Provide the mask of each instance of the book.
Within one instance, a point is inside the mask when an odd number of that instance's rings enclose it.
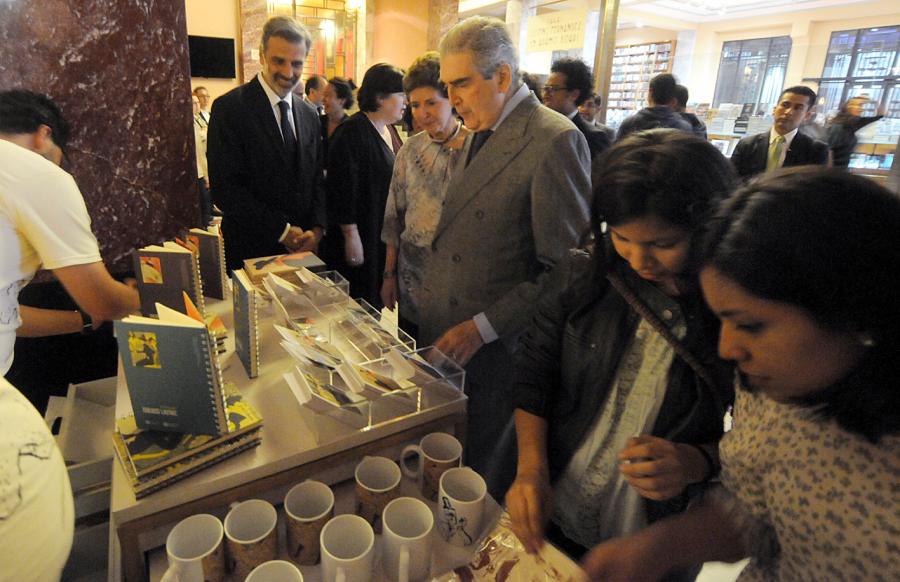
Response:
[[[225,282],[227,278],[223,239],[218,233],[198,228],[192,228],[185,233],[185,240],[198,249],[198,258],[203,294],[208,297],[219,299],[225,299],[226,286]]]
[[[240,270],[236,270],[232,272],[233,280],[232,291],[235,337],[235,350],[249,378],[254,378],[258,376],[259,354],[258,303],[259,299],[257,289],[251,282],[246,273]]]
[[[204,309],[199,263],[196,255],[188,249],[174,242],[168,241],[162,245],[151,245],[134,250],[133,259],[141,305],[141,313],[148,317],[156,315],[155,305],[159,303],[186,314],[182,296],[183,292],[187,294],[202,313]]]
[[[244,268],[253,283],[258,283],[268,274],[284,274],[292,272],[304,267],[314,272],[327,269],[325,263],[309,250],[296,253],[246,259],[244,263]]]
[[[113,439],[114,448],[136,498],[139,499],[196,473],[208,467],[223,461],[260,444],[261,440],[258,429],[225,443],[203,451],[191,457],[182,460],[140,477],[136,475],[130,463],[122,459],[127,459],[127,451],[124,447],[121,440]]]
[[[113,322],[129,394],[138,428],[219,436],[227,431],[226,406],[220,367],[214,339],[205,324],[166,306],[157,303],[158,319],[134,316]]]
[[[136,476],[141,477],[209,449],[234,440],[248,432],[257,431],[262,425],[262,418],[253,406],[246,401],[233,383],[225,383],[228,432],[218,438],[210,435],[138,429],[134,414],[117,419],[113,438],[120,440],[127,453],[127,458]]]

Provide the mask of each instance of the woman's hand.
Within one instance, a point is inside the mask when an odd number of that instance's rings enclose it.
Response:
[[[392,273],[389,278],[386,271],[380,293],[381,298],[383,303],[388,309],[393,310],[397,304],[398,296],[396,275]]]
[[[614,539],[596,546],[583,557],[581,565],[587,575],[588,580],[601,582],[653,582],[660,579],[669,570],[662,565],[663,556],[657,555],[652,542],[652,537],[642,532],[628,537]]]
[[[542,546],[544,542],[544,531],[552,509],[552,491],[546,469],[534,469],[520,471],[506,496],[506,504],[511,519],[513,531],[522,543],[528,553],[536,553]]]
[[[344,248],[345,260],[348,265],[355,267],[361,266],[364,262],[364,254],[363,247],[356,224],[350,225],[342,225],[341,229],[344,236]]]
[[[682,444],[647,435],[642,435],[630,439],[619,455],[620,462],[620,470],[628,482],[643,497],[658,501],[668,499],[681,493],[688,484],[702,481],[707,474],[709,468],[705,457],[691,445]]]

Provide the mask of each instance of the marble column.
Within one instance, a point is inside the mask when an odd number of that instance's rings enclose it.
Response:
[[[241,12],[241,68],[244,82],[251,80],[261,69],[259,58],[259,51],[262,35],[263,26],[268,18],[268,7],[267,0],[240,0]]]
[[[427,37],[427,46],[428,50],[437,50],[441,39],[451,27],[458,22],[459,18],[458,10],[459,0],[431,0],[429,4],[429,19]]]
[[[154,0],[44,0],[37,2],[0,0],[0,89],[22,88],[49,94],[62,109],[73,130],[69,149],[70,169],[84,195],[104,259],[112,272],[131,270],[130,252],[137,246],[169,239],[181,228],[196,225],[200,218],[193,136],[185,8],[183,2],[161,2]]]

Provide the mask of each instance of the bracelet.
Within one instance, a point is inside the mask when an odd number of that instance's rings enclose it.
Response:
[[[698,451],[706,461],[707,465],[707,471],[699,482],[704,483],[713,478],[717,472],[717,466],[713,458],[705,448],[697,444],[691,443],[684,443]]]
[[[385,279],[392,279],[395,277],[395,273],[392,271],[384,271],[382,274],[382,278]]]
[[[83,310],[79,309],[77,311],[80,316],[82,321],[81,334],[83,335],[89,333],[93,330],[93,322],[91,316]]]

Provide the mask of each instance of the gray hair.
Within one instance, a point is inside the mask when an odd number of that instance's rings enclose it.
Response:
[[[495,18],[474,16],[457,23],[441,40],[439,50],[441,56],[468,51],[472,51],[475,67],[485,79],[490,78],[502,64],[508,64],[511,70],[513,87],[518,84],[519,76],[517,49],[514,45],[504,22]]]
[[[290,17],[280,16],[276,16],[267,20],[263,28],[263,32],[261,42],[261,52],[265,52],[267,45],[269,39],[274,36],[282,38],[290,43],[297,44],[301,43],[305,45],[306,50],[309,51],[312,39],[306,28],[299,22]]]

